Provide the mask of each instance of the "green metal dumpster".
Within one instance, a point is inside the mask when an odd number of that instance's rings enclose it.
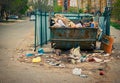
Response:
[[[62,28],[51,28],[50,26],[51,37],[50,39],[51,43],[51,47],[57,49],[66,49],[64,50],[70,49],[74,47],[80,46],[80,49],[86,50],[90,50],[95,48],[96,47],[97,33],[97,28],[64,28],[66,27]]]

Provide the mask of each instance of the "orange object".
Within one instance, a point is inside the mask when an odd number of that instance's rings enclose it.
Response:
[[[115,39],[110,36],[104,36],[102,42],[102,48],[104,51],[105,52],[111,54],[112,52],[112,48],[114,40]]]

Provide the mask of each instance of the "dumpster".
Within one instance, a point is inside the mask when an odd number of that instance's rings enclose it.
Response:
[[[66,27],[60,28],[54,28],[50,27],[51,36],[50,39],[51,43],[51,47],[57,49],[61,49],[68,50],[74,47],[80,46],[80,49],[86,50],[90,50],[95,49],[96,45],[97,37],[97,28],[89,28],[91,27],[87,28],[64,28]]]

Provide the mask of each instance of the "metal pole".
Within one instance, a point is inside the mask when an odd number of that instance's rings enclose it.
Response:
[[[36,24],[37,20],[36,22],[37,18],[36,14],[37,15],[36,13],[38,12],[36,10],[35,17],[35,23],[34,36],[35,36],[34,39],[34,51],[36,51],[36,25],[37,23]]]
[[[37,21],[39,13],[39,11],[37,9],[35,12],[35,26],[34,35],[35,33],[34,37],[35,35],[34,42],[34,51],[36,51],[36,46],[37,34],[37,25],[38,21]]]
[[[108,14],[106,27],[106,35],[110,36],[110,15]],[[108,13],[109,13],[109,12],[108,11]]]
[[[43,34],[42,27],[42,11],[40,15],[40,21],[41,19],[40,23],[41,21],[40,32],[40,37],[41,35],[40,40],[40,45],[42,48],[42,32]]]
[[[47,16],[45,11],[45,42],[47,45],[47,20],[46,16]]]
[[[112,0],[107,0],[107,20],[106,31],[106,35],[110,35],[110,17],[111,9],[111,5],[112,1],[111,3]]]

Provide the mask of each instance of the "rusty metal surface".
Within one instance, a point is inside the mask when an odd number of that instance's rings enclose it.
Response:
[[[51,32],[51,42],[55,44],[53,45],[52,43],[52,47],[57,48],[64,49],[68,49],[73,47],[80,46],[82,50],[83,49],[90,49],[92,48],[91,45],[94,44],[94,46],[97,38],[97,29],[95,28],[50,28]]]

